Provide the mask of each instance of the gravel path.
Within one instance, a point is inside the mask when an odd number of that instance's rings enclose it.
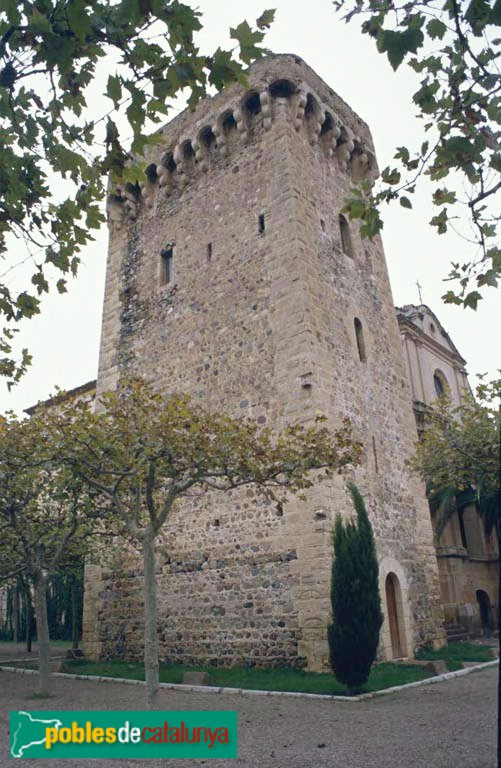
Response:
[[[440,683],[407,690],[362,702],[340,702],[290,698],[198,693],[163,690],[159,696],[162,709],[236,709],[239,714],[239,758],[235,760],[50,760],[17,760],[21,768],[185,768],[191,764],[212,768],[390,768],[494,768],[495,756],[497,667]],[[30,698],[35,685],[35,676],[0,671],[0,767],[16,765],[8,756],[8,710],[67,709],[140,709],[142,705],[142,690],[139,686],[54,678],[54,698],[42,701]]]

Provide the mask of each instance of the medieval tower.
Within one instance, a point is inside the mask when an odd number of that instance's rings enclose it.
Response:
[[[418,644],[440,642],[443,636],[438,577],[429,513],[423,487],[405,466],[417,436],[381,241],[362,241],[357,228],[340,213],[353,181],[378,172],[369,130],[357,115],[298,57],[283,55],[262,59],[251,68],[247,90],[236,84],[177,117],[162,130],[162,143],[149,148],[145,182],[140,197],[132,190],[114,190],[109,202],[110,243],[97,393],[113,388],[123,373],[140,374],[164,392],[183,391],[211,406],[278,428],[291,421],[310,422],[320,410],[333,426],[348,416],[365,447],[363,462],[353,475],[367,501],[376,539],[384,617],[380,657],[411,656]],[[293,501],[279,511],[274,504],[258,503],[244,493],[191,499],[171,520],[159,552],[158,586],[161,657],[183,661],[304,665],[319,671],[326,663],[333,519],[338,512],[351,515],[352,507],[341,478],[313,489],[306,501]],[[90,655],[140,654],[141,571],[126,564],[119,573],[92,565],[87,572],[84,641]]]

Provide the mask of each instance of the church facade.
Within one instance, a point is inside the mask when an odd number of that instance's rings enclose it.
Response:
[[[465,492],[456,497],[456,510],[442,531],[439,511],[432,509],[431,513],[435,536],[445,627],[449,639],[465,639],[472,636],[489,635],[497,626],[498,586],[498,546],[495,533],[487,536],[471,493]],[[408,305],[396,310],[402,341],[402,347],[412,398],[418,433],[424,428],[427,411],[437,397],[447,391],[454,406],[459,405],[467,395],[471,394],[465,367],[466,363],[436,316],[426,305]]]
[[[405,466],[417,440],[412,402],[381,240],[365,241],[341,211],[353,181],[378,172],[370,133],[364,122],[298,57],[286,55],[262,59],[250,69],[248,88],[236,84],[177,117],[162,130],[162,142],[149,149],[144,187],[109,190],[110,239],[97,393],[115,388],[122,375],[141,375],[164,393],[184,391],[203,404],[279,429],[291,422],[310,423],[320,411],[333,427],[348,416],[365,448],[362,464],[351,474],[366,499],[376,541],[384,615],[380,658],[411,657],[417,646],[444,642],[439,573],[424,485]],[[326,669],[333,522],[337,513],[351,516],[353,509],[342,478],[312,488],[306,501],[293,500],[282,509],[249,499],[244,492],[191,498],[170,520],[158,551],[160,658],[184,662],[270,665],[287,664],[317,670]],[[140,563],[115,557],[114,562],[87,566],[84,641],[88,656],[139,656],[142,650]]]

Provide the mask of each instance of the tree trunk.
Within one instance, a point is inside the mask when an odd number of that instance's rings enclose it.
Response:
[[[71,612],[72,634],[72,650],[77,650],[79,643],[79,618],[78,605],[77,584],[75,576],[73,575],[71,585]]]
[[[13,638],[15,643],[19,643],[20,639],[20,593],[19,595],[20,590],[19,579],[18,579],[14,588],[13,597]]]
[[[26,594],[26,644],[26,651],[31,654],[32,648],[32,610],[31,601],[28,591]]]
[[[47,609],[47,576],[43,573],[38,573],[34,579],[35,603],[35,608],[37,631],[37,636],[39,651],[39,688],[38,692],[40,696],[49,696],[49,673],[50,651],[49,631]]]
[[[26,651],[31,654],[32,646],[33,616],[33,611],[29,584],[23,577],[22,582],[25,605],[25,629]]]
[[[157,625],[157,605],[154,544],[155,546],[155,538],[152,530],[147,530],[144,536],[142,544],[144,575],[144,657],[147,707],[154,710],[159,687],[159,671]]]

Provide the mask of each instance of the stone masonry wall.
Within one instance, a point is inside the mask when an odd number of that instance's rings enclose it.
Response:
[[[98,392],[114,386],[123,372],[142,374],[164,392],[185,391],[206,404],[279,428],[289,421],[309,421],[321,410],[333,426],[349,415],[366,447],[365,463],[352,475],[366,496],[377,543],[383,591],[387,572],[396,573],[402,589],[401,620],[407,655],[423,642],[442,641],[437,568],[423,487],[404,468],[416,435],[382,244],[361,242],[356,227],[349,224],[351,244],[341,243],[339,214],[353,178],[377,171],[368,127],[297,57],[282,56],[262,60],[252,67],[248,91],[237,85],[178,117],[163,130],[165,147],[150,149],[148,176],[140,201],[133,190],[110,190],[110,248]],[[195,495],[173,514],[158,550],[161,657],[190,662],[289,664],[319,669],[326,665],[332,523],[337,513],[351,514],[352,509],[341,478],[313,488],[306,502],[292,501],[280,510],[272,503],[256,502],[245,493]],[[85,645],[95,655],[138,656],[141,646],[141,571],[129,565],[119,573],[92,570],[87,586],[95,606],[93,625],[85,628]],[[167,284],[162,279],[162,251],[172,248],[172,273]],[[354,321],[361,321],[366,360],[359,360]],[[381,642],[381,656],[392,656],[388,630]]]

